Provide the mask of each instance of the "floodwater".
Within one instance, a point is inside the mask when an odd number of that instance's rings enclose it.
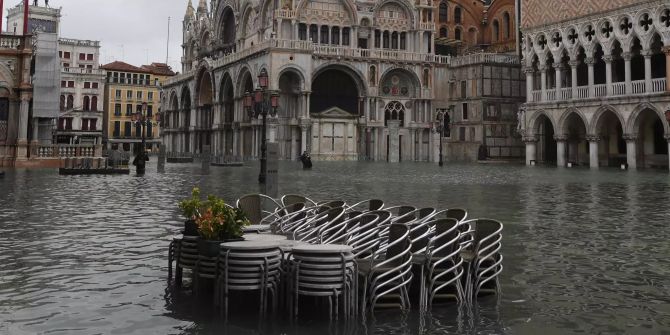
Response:
[[[207,299],[195,298],[189,290],[177,290],[167,283],[167,249],[170,237],[183,227],[176,203],[198,184],[205,194],[214,193],[232,202],[242,194],[257,192],[257,163],[240,168],[216,168],[203,176],[198,164],[168,165],[166,174],[156,174],[156,165],[150,164],[147,176],[59,176],[55,170],[9,170],[0,181],[0,334],[403,334],[670,334],[670,177],[667,172],[649,171],[643,172],[484,165],[447,165],[442,168],[430,163],[359,163],[317,162],[311,171],[303,171],[297,162],[280,163],[280,193],[302,193],[316,200],[343,199],[351,202],[371,197],[384,199],[388,205],[407,204],[444,208],[461,207],[469,209],[469,217],[491,217],[505,223],[503,249],[505,271],[501,275],[502,296],[481,299],[473,309],[450,305],[434,308],[431,313],[383,311],[363,322],[329,322],[317,313],[292,323],[282,319],[257,320],[253,311],[247,317],[235,312],[227,325],[223,323]]]

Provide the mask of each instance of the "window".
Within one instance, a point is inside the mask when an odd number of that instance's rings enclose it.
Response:
[[[128,99],[132,99],[133,97],[133,93],[130,89],[129,91],[128,89],[126,98]]]
[[[499,22],[496,20],[493,21],[492,30],[492,41],[494,42],[498,42],[499,40]]]
[[[398,34],[397,32],[393,32],[391,35],[391,48],[394,49],[398,49]]]
[[[146,85],[148,86],[151,82],[151,77],[150,75],[146,75],[146,79],[145,84]]]
[[[321,37],[320,43],[323,44],[328,44],[329,40],[329,27],[325,25],[323,26],[322,26],[320,31]]]
[[[113,136],[115,137],[119,137],[120,135],[120,121],[115,121],[114,124]]]
[[[121,99],[121,90],[116,90],[116,91],[115,95],[116,99]]]
[[[339,36],[340,38],[340,28],[338,27],[333,27],[331,33],[331,44],[335,45],[339,45],[340,43]]]
[[[462,37],[461,36],[461,30],[460,28],[456,28],[454,32],[454,36],[455,40],[456,40],[460,41]]]
[[[86,65],[86,69],[88,70],[92,70],[93,69],[93,65]],[[90,73],[90,71],[87,72]]]
[[[82,53],[79,53],[79,60],[86,60],[86,54]]]
[[[67,100],[67,108],[68,110],[73,109],[74,99],[73,95],[68,95]]]
[[[455,7],[454,12],[454,20],[456,24],[460,24],[462,20],[461,15],[461,8],[459,7]]]
[[[389,33],[388,31],[384,31],[383,34],[383,48],[384,48],[388,49],[390,45],[389,40]]]
[[[132,107],[134,105],[130,104],[127,104],[126,107],[126,116],[131,116],[133,114]]]
[[[131,135],[131,126],[132,126],[130,121],[126,121],[125,123],[124,121],[124,136],[126,137],[130,137]]]
[[[147,108],[147,117],[152,117],[153,115],[153,110],[152,105],[148,105]]]
[[[300,23],[299,26],[299,39],[304,41],[307,40],[307,25],[302,23]]]
[[[444,37],[444,38],[448,37],[447,28],[443,27],[441,29],[440,27],[439,33],[439,37]]]
[[[91,83],[89,82],[84,82],[84,88],[86,89],[90,89],[91,87]]]
[[[143,92],[141,91],[137,91],[137,100],[142,100],[143,98]]]
[[[462,98],[466,98],[467,93],[466,88],[466,81],[462,81],[460,82],[461,88],[461,93],[460,97]]]
[[[84,96],[83,101],[83,110],[85,111],[89,111],[90,109],[90,98],[88,96]]]
[[[158,86],[160,85],[159,81],[160,80],[156,78],[155,80],[154,78],[154,86]]]
[[[446,2],[441,2],[439,6],[439,22],[443,23],[448,21],[448,6]]]
[[[64,54],[63,58],[68,59],[72,58],[71,57],[71,53],[69,52],[64,52]]]
[[[71,118],[66,118],[65,127],[66,130],[72,130],[72,123],[73,119]]]
[[[459,140],[464,142],[465,141],[466,129],[465,127],[459,127]]]
[[[400,49],[405,50],[406,48],[406,34],[407,33],[403,32],[401,33],[400,34]]]
[[[65,110],[66,102],[66,97],[63,95],[61,95],[60,98],[60,103],[59,108],[60,106],[60,111],[64,111]]]
[[[511,26],[510,24],[511,22],[509,13],[505,12],[503,15],[503,23],[504,35],[505,39],[510,39],[511,37]]]
[[[81,122],[81,130],[84,131],[88,131],[89,129],[89,119],[82,119]]]
[[[133,74],[132,77],[132,84],[134,85],[138,85],[138,76],[137,74]]]
[[[63,54],[62,51],[59,51],[59,58],[63,58]]]
[[[94,111],[98,111],[98,98],[95,96],[94,95],[91,99],[91,110]]]
[[[139,122],[135,124],[135,137],[141,137],[142,135],[142,127]]]
[[[311,25],[310,26],[310,33],[309,37],[310,41],[314,43],[318,43],[318,29],[317,25],[313,24]]]
[[[463,103],[462,106],[462,120],[468,120],[468,105],[467,103]]]
[[[114,115],[117,116],[121,116],[121,104],[115,104],[115,110]]]
[[[70,64],[68,63],[63,63],[63,67],[65,68],[69,68],[70,66]]]
[[[94,55],[92,54],[87,54],[87,56],[86,56],[88,61],[93,61],[94,59]]]
[[[147,99],[150,101],[154,100],[153,99],[153,91],[152,93],[151,91],[147,93]]]
[[[141,113],[143,110],[143,105],[139,104],[137,105],[136,106],[136,111],[137,113]]]
[[[381,34],[379,30],[375,30],[375,34],[374,45],[375,48],[380,48]]]
[[[89,130],[94,131],[98,130],[97,129],[97,119],[90,119],[89,122]]]
[[[93,82],[92,84],[92,88],[94,89],[98,89],[99,88],[99,84],[97,82]]]
[[[68,81],[68,88],[74,88],[75,86],[75,82],[73,81]]]
[[[65,81],[61,81],[61,87],[64,88],[67,86],[67,82]]]
[[[149,138],[153,137],[153,127],[151,123],[148,123],[146,129],[146,137],[150,137]]]
[[[349,44],[350,46],[350,28],[346,27],[342,29],[342,45],[348,46]]]

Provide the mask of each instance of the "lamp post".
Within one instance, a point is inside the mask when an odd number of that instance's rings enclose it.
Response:
[[[267,127],[267,115],[274,117],[277,113],[278,101],[279,97],[278,93],[267,90],[268,84],[268,75],[266,70],[262,69],[258,77],[259,88],[255,90],[253,96],[250,91],[245,93],[244,100],[244,107],[250,118],[257,118],[258,116],[262,116],[261,150],[259,183],[263,184],[266,182],[267,170],[267,141],[266,137]]]
[[[444,166],[443,155],[443,140],[445,129],[450,123],[450,113],[453,109],[453,106],[449,106],[449,109],[436,109],[436,120],[439,128],[439,135],[440,133],[439,140],[439,166]],[[434,129],[433,128],[433,132],[438,132],[438,130]],[[448,132],[448,129],[445,130]]]
[[[136,159],[136,170],[138,174],[143,174],[145,167],[145,163],[148,158],[145,153],[146,151],[146,135],[145,131],[148,125],[152,124],[151,116],[147,116],[148,104],[144,102],[141,110],[132,115],[132,121],[135,125],[140,127],[141,139],[141,146]]]

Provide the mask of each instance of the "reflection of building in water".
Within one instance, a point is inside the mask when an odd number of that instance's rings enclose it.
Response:
[[[346,160],[365,159],[399,161],[436,161],[439,138],[434,130],[435,108],[446,108],[448,89],[446,85],[449,58],[435,54],[435,1],[421,0],[412,3],[392,0],[373,3],[338,0],[231,2],[213,0],[210,7],[201,0],[196,11],[189,2],[184,22],[183,73],[165,83],[164,109],[167,113],[164,142],[169,151],[198,153],[206,145],[211,145],[217,155],[231,155],[257,159],[260,145],[260,120],[250,119],[242,106],[242,96],[258,87],[257,76],[263,68],[268,71],[270,81],[269,88],[280,92],[280,105],[277,119],[270,122],[268,139],[278,142],[280,158],[294,159],[307,149],[316,160]]]
[[[670,104],[668,66],[670,59],[670,7],[666,1],[647,1],[623,0],[615,2],[574,0],[555,2],[529,0],[522,3],[523,50],[527,92],[527,111],[524,125],[527,161],[549,162],[564,166],[569,163],[592,166],[618,166],[625,162],[630,167],[669,167],[668,153],[670,136],[668,104]]]

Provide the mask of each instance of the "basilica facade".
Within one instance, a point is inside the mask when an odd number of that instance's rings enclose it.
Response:
[[[437,161],[440,138],[434,111],[448,108],[448,70],[452,57],[436,54],[437,14],[442,9],[443,20],[449,20],[444,7],[432,0],[405,1],[401,0],[370,1],[334,0],[216,0],[201,0],[195,9],[189,1],[183,24],[183,42],[182,73],[165,82],[163,98],[164,124],[163,142],[169,152],[200,153],[208,146],[215,155],[249,159],[258,158],[261,139],[261,120],[248,114],[243,105],[243,96],[259,87],[258,76],[262,70],[269,74],[269,90],[279,93],[279,104],[276,117],[270,118],[267,133],[269,141],[278,143],[280,159],[295,159],[305,150],[318,160]],[[452,7],[451,16],[464,8],[445,0]]]

